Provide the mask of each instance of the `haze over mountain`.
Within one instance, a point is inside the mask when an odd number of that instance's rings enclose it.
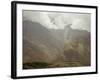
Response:
[[[71,25],[64,26],[66,27],[63,29],[49,29],[45,27],[44,26],[37,22],[33,22],[29,20],[24,20],[23,23],[23,63],[40,62],[54,63],[55,65],[55,63],[61,65],[64,61],[68,62],[79,61],[78,66],[79,64],[90,65],[90,52],[89,52],[90,50],[90,32],[89,32],[85,30],[79,30],[73,29],[72,30]],[[88,52],[81,52],[85,50]],[[88,48],[89,50],[88,50],[84,48]],[[83,59],[82,61],[80,60]],[[69,45],[70,43],[70,47]]]
[[[91,26],[91,15],[87,13],[81,13],[59,12],[47,12],[27,10],[23,10],[22,16],[23,22],[22,20],[23,28],[23,69],[45,68],[64,67],[75,67],[86,66],[90,66],[91,64]]]
[[[44,50],[44,54],[47,55],[46,58],[44,58],[43,57],[44,61],[48,61],[53,60],[57,58],[62,58],[63,60],[62,56],[63,58],[62,50],[63,46],[60,45],[62,45],[60,39],[60,37],[58,40],[58,35],[54,34],[56,33],[53,34],[53,32],[50,32],[52,31],[44,27],[40,24],[35,22],[30,21],[26,20],[28,21],[23,21],[23,28],[24,26],[23,33],[23,41],[24,39],[23,47],[25,48],[24,51],[25,49],[24,54],[25,52],[24,56],[24,61],[27,62],[26,58],[27,56],[28,58],[28,55],[30,52],[28,53],[25,53],[27,52],[27,48],[31,46],[31,47],[32,48],[32,45],[34,48],[36,44],[38,48],[38,50],[36,51],[41,51],[41,49]],[[31,53],[31,57],[33,56],[34,58],[34,56],[37,57],[34,55],[37,55],[37,52],[34,52],[33,53]],[[41,57],[39,56],[44,57],[42,56],[41,56],[43,52],[40,52],[40,54],[38,54],[37,59],[37,61],[38,59],[39,61],[38,56]],[[35,58],[30,59],[29,57],[30,61],[34,61]],[[35,50],[34,49],[31,49],[31,51],[31,52],[33,51]],[[45,60],[47,58],[49,60]],[[29,44],[31,45],[28,45]],[[25,56],[26,54],[26,57]]]

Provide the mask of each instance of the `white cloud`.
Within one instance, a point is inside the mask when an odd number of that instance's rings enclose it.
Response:
[[[90,20],[91,20],[90,16],[91,18],[90,14],[86,14],[72,13],[64,13],[50,12],[45,12],[31,11],[23,11],[23,13],[24,21],[26,19],[30,20],[34,22],[38,22],[43,25],[47,28],[60,29],[64,29],[64,26],[70,24],[72,24],[71,28],[72,27],[74,29],[79,29],[86,30],[90,31]]]

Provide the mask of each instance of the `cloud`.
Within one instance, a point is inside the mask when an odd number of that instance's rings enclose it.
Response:
[[[76,13],[64,13],[50,12],[46,12],[32,11],[23,11],[23,19],[26,20],[30,20],[34,22],[38,22],[43,25],[43,26],[47,28],[60,29],[64,29],[65,26],[69,24],[72,24],[71,28],[72,27],[74,29],[80,29],[90,31],[90,27],[91,15],[89,14],[84,14],[80,13],[82,14]]]

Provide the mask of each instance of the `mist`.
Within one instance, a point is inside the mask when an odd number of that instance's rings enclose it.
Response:
[[[82,30],[86,30],[90,32],[90,28],[91,24],[90,26],[91,22],[90,23],[91,19],[91,15],[87,13],[88,14],[84,13],[86,14],[82,13],[66,13],[68,12],[64,13],[50,12],[44,12],[36,11],[32,11],[24,10],[23,13],[23,20],[31,20],[31,21],[40,23],[42,25],[47,28],[54,29],[64,29],[65,26],[69,24],[72,24],[71,28],[76,29]]]
[[[90,30],[91,16],[90,14],[82,13],[73,13],[65,12],[67,13],[61,12],[49,12],[31,11],[23,10],[22,18],[23,32],[23,69],[31,69],[44,68],[48,68],[67,67],[75,67],[86,66],[90,66],[91,64],[91,32]]]

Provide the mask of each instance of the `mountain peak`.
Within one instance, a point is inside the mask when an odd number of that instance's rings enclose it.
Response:
[[[65,30],[68,30],[73,29],[71,28],[72,24],[69,24],[65,26]]]

